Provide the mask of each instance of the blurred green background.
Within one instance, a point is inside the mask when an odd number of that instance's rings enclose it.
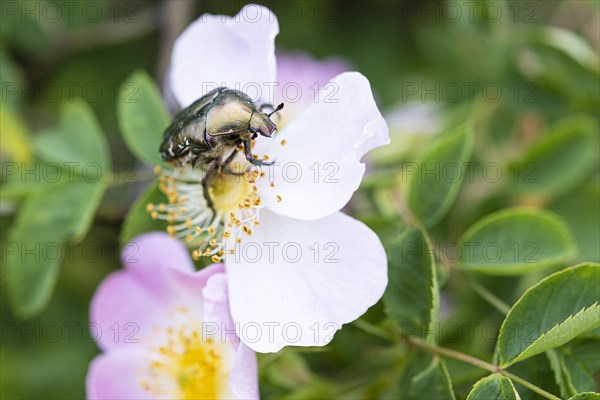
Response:
[[[585,120],[593,128],[581,147],[577,143],[543,160],[541,174],[555,166],[568,173],[558,187],[524,188],[506,179],[494,185],[479,179],[465,183],[454,207],[430,233],[437,241],[453,241],[476,220],[494,210],[513,205],[529,205],[553,210],[566,220],[579,244],[577,260],[600,261],[598,145],[600,10],[598,1],[415,1],[309,1],[259,2],[271,8],[279,18],[280,33],[276,40],[277,51],[304,51],[318,58],[340,56],[369,78],[383,114],[389,115],[393,144],[370,156],[370,173],[346,211],[370,224],[385,241],[400,229],[399,208],[394,201],[403,163],[410,162],[431,139],[415,110],[426,105],[426,122],[435,119],[438,132],[465,120],[474,122],[476,139],[474,160],[506,165],[524,158],[528,148],[565,119]],[[83,398],[87,364],[98,351],[88,332],[88,305],[96,287],[109,272],[119,267],[119,234],[124,217],[136,196],[150,183],[152,172],[135,160],[125,146],[118,125],[116,109],[119,86],[138,68],[149,72],[162,88],[173,40],[192,21],[204,12],[234,15],[246,2],[234,1],[2,1],[0,51],[3,188],[1,207],[2,263],[6,263],[6,235],[23,200],[41,185],[21,184],[4,169],[8,162],[27,163],[36,159],[35,136],[57,125],[61,106],[80,98],[90,104],[110,147],[114,177],[97,210],[88,234],[65,255],[48,308],[34,318],[18,320],[8,305],[3,284],[1,314],[0,398]],[[316,349],[287,349],[275,355],[261,355],[261,390],[264,398],[385,398],[402,371],[405,349],[366,331],[359,323],[345,326],[328,347]],[[477,322],[475,340],[462,336],[447,345],[484,357],[495,344],[477,330],[489,329],[492,337],[503,317],[454,277],[443,287],[442,312],[444,323]],[[510,304],[542,275],[533,274],[522,277],[493,278],[490,290]],[[447,364],[459,398],[465,398],[474,381],[485,375],[483,371],[451,361]],[[557,391],[546,360],[538,357],[520,372]],[[388,325],[380,301],[362,319],[384,328]],[[391,115],[404,114],[396,124]],[[528,391],[522,398],[536,398]]]

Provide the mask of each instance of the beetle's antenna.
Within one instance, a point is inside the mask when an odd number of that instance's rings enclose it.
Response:
[[[284,108],[284,103],[280,103],[273,111],[267,114],[268,117],[271,117],[271,115],[279,111]]]

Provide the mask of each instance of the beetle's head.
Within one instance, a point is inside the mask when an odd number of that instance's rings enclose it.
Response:
[[[272,134],[277,128],[276,124],[270,119],[271,115],[283,108],[284,104],[282,102],[279,106],[269,113],[254,112],[251,117],[249,125],[249,129],[251,133],[255,134],[256,133],[266,137],[271,137]]]

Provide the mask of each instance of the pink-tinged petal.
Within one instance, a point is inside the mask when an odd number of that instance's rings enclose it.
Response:
[[[176,270],[168,270],[168,283],[173,287],[172,291],[177,297],[177,305],[186,307],[200,320],[206,320],[203,312],[204,302],[203,291],[205,287],[211,280],[214,276],[222,275],[224,270],[223,264],[213,264],[193,273]]]
[[[274,40],[279,31],[278,20],[267,7],[251,4],[246,6],[234,17],[204,14],[184,31],[175,42],[173,51],[169,78],[173,92],[182,107],[187,106],[214,88],[224,86],[244,91],[253,98],[257,95],[256,84],[260,90],[261,98],[266,99],[271,85],[275,83],[276,75],[276,63],[274,49]]]
[[[143,377],[143,369],[147,367],[145,359],[145,354],[141,349],[135,350],[130,351],[117,351],[103,354],[96,357],[90,365],[86,380],[86,385],[87,399],[92,400],[108,400],[113,399],[117,400],[138,399],[156,399],[149,392],[145,391],[141,385]]]
[[[202,292],[204,299],[204,323],[216,324],[223,339],[232,342],[234,348],[237,348],[237,341],[234,335],[226,335],[227,332],[234,332],[234,325],[229,312],[229,303],[227,295],[227,279],[225,273],[220,273],[212,276],[208,281]]]
[[[237,350],[229,381],[231,391],[233,392],[238,399],[259,399],[258,378],[258,370],[257,366],[256,353],[244,344],[242,342]]]
[[[130,268],[110,274],[100,285],[93,297],[90,310],[90,319],[92,323],[92,333],[102,349],[124,346],[132,346],[136,343],[148,343],[153,335],[154,329],[160,326],[168,319],[167,315],[177,307],[186,307],[201,321],[203,300],[202,291],[210,277],[223,271],[223,264],[214,264],[199,271],[193,272],[169,267],[159,260],[144,260],[143,264],[136,264],[134,272]],[[143,238],[134,242],[142,244],[140,250],[148,249],[149,242]],[[162,247],[165,251],[169,251],[164,241],[153,243],[158,246],[154,251]],[[150,280],[144,273],[152,275]],[[172,243],[167,235],[167,243]],[[144,266],[149,266],[145,272]],[[188,255],[185,261],[189,262]]]
[[[337,91],[331,98],[322,97],[319,102],[312,105],[287,125],[282,130],[272,142],[267,153],[277,163],[273,166],[263,169],[267,176],[259,181],[261,198],[269,209],[277,213],[294,218],[307,220],[320,219],[341,209],[350,199],[354,191],[358,188],[365,171],[365,166],[361,159],[365,153],[374,148],[389,143],[388,128],[375,103],[368,80],[361,74],[354,72],[348,72],[337,76],[331,82]],[[274,187],[269,186],[272,180]]]
[[[122,252],[122,261],[128,270],[140,275],[141,276],[151,276],[164,269],[169,268],[191,272],[195,270],[194,266],[188,251],[181,241],[171,238],[166,232],[151,232],[137,237],[126,245]]]
[[[318,100],[319,91],[324,88],[327,83],[342,72],[348,71],[352,68],[347,62],[340,58],[329,58],[321,60],[317,60],[313,58],[309,54],[297,52],[298,53],[277,53],[277,75],[278,87],[275,104],[285,102],[285,107],[281,114],[284,121],[289,121],[296,115],[305,108]]]
[[[103,281],[96,291],[92,300],[90,308],[90,331],[101,349],[106,350],[117,347],[124,348],[131,348],[149,341],[152,336],[154,327],[159,326],[166,317],[169,307],[172,303],[173,295],[166,284],[162,290],[148,287],[136,276],[126,271],[119,271],[111,274]]]
[[[295,220],[263,210],[260,224],[251,236],[235,247],[235,254],[227,257],[226,264],[231,312],[240,339],[257,352],[275,352],[287,345],[304,346],[320,346],[328,343],[337,329],[343,324],[354,320],[361,315],[381,297],[387,284],[387,259],[382,245],[375,233],[362,223],[341,213],[335,213],[323,219],[312,221]]]

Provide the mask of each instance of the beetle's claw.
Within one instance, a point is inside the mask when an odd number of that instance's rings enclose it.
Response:
[[[265,161],[260,159],[252,158],[248,160],[252,165],[257,166],[270,166],[274,164],[276,162],[274,161]]]

